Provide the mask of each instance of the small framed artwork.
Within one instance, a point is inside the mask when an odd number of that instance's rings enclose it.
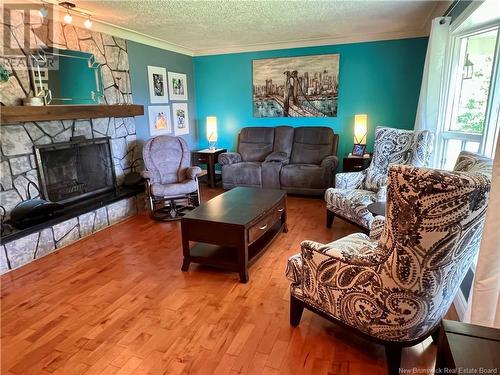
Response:
[[[170,96],[170,100],[188,100],[187,83],[187,78],[186,74],[172,72],[168,72],[168,77]]]
[[[366,149],[366,145],[360,144],[354,144],[352,151],[352,155],[355,156],[362,157],[364,154]]]
[[[189,124],[188,111],[188,107],[187,103],[173,103],[172,106],[173,117],[174,133],[176,136],[179,135],[189,134]]]
[[[161,135],[166,134],[170,134],[172,131],[172,126],[170,114],[170,106],[148,106],[149,123],[150,133],[151,136]]]
[[[152,66],[147,66],[148,73],[148,77],[150,97],[150,103],[168,103],[167,79],[166,78],[166,69],[164,68]]]

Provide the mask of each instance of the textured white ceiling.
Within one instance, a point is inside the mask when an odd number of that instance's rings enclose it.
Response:
[[[298,45],[325,44],[335,40],[344,41],[386,39],[401,37],[426,35],[428,23],[432,16],[448,5],[446,1],[282,1],[163,1],[157,0],[135,1],[103,0],[75,0],[77,6],[91,11],[96,18],[127,29],[145,34],[193,51],[194,54],[255,49],[266,45],[294,43]]]

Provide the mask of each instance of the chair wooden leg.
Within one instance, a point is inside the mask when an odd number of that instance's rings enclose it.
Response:
[[[301,301],[296,298],[292,295],[290,297],[290,323],[293,327],[297,327],[299,325],[302,315],[304,308],[304,307]]]
[[[327,212],[326,220],[326,224],[327,228],[331,228],[335,217],[334,213],[327,209],[326,214]]]
[[[388,375],[399,375],[400,371],[402,351],[402,347],[397,345],[386,345],[385,347],[386,359],[387,363]]]

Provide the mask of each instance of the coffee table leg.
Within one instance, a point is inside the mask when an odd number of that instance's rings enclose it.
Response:
[[[190,263],[190,249],[189,242],[187,234],[187,226],[188,225],[181,221],[182,246],[183,250],[183,262],[181,268],[181,270],[185,272],[188,271]]]
[[[287,203],[285,198],[284,209],[284,211],[282,216],[283,224],[284,224],[283,228],[283,232],[286,233],[288,232],[287,217]]]
[[[245,283],[249,281],[248,272],[248,245],[246,232],[243,237],[244,237],[244,241],[240,245],[238,249],[238,264],[240,281],[241,283]]]

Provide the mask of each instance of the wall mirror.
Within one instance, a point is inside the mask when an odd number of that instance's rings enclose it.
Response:
[[[93,54],[85,52],[71,50],[49,49],[40,49],[37,53],[30,56],[31,69],[31,75],[35,96],[43,97],[46,105],[89,105],[103,103],[103,94],[101,64],[96,61]]]

